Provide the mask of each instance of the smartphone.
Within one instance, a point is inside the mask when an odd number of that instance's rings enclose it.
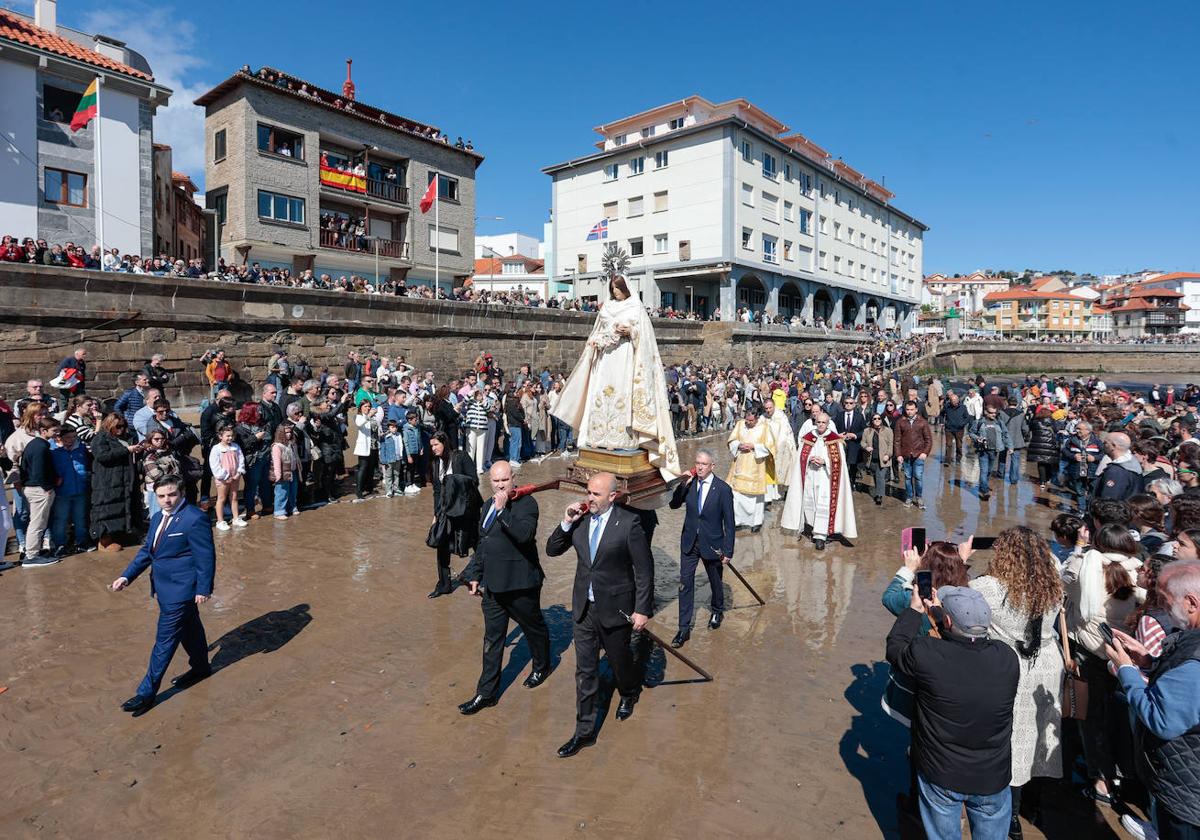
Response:
[[[902,553],[910,548],[917,551],[918,554],[923,554],[925,550],[927,537],[925,527],[912,527],[903,529],[901,537],[901,545]]]
[[[976,550],[989,550],[993,549],[996,537],[975,537],[972,543],[972,547]]]
[[[1105,622],[1100,622],[1099,629],[1101,634],[1107,644],[1115,647],[1114,642],[1114,635],[1111,627]]]
[[[932,570],[918,570],[916,573],[916,584],[919,597],[924,601],[932,601],[933,597],[932,576]]]

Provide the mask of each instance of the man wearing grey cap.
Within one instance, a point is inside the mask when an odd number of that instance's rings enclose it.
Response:
[[[907,675],[914,688],[916,712],[912,729],[912,759],[917,769],[922,823],[929,840],[961,838],[960,811],[965,804],[973,840],[1002,840],[1007,837],[1010,823],[1011,736],[1014,702],[1019,676],[1018,658],[1012,648],[988,637],[992,611],[981,594],[967,587],[944,586],[935,592],[931,601],[923,601],[915,587],[909,609],[900,614],[886,641],[886,655],[891,667]],[[921,636],[922,619],[927,610],[940,635]]]

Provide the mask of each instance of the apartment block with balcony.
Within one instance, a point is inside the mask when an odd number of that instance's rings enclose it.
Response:
[[[600,275],[602,249],[611,242],[618,242],[631,256],[630,286],[647,305],[695,311],[708,317],[719,306],[722,318],[731,321],[739,308],[843,326],[911,327],[921,292],[924,224],[892,205],[893,194],[745,100],[713,103],[697,95],[598,126],[596,152],[544,168],[552,180],[552,224],[545,255],[556,277],[573,280],[577,296],[603,299],[607,289]]]
[[[1186,330],[1189,308],[1183,301],[1184,293],[1171,287],[1171,282],[1158,283],[1144,281],[1111,284],[1099,287],[1101,298],[1095,305],[1096,310],[1104,313],[1108,320],[1109,335],[1119,338],[1174,336]]]
[[[1030,283],[987,294],[983,300],[985,308],[985,325],[1001,335],[1037,338],[1045,336],[1064,337],[1089,337],[1092,333],[1092,302],[1054,277],[1036,279]]]
[[[206,109],[206,205],[216,212],[220,250],[227,262],[256,262],[334,276],[358,274],[370,280],[405,279],[409,285],[433,285],[436,269],[441,284],[462,283],[472,273],[475,212],[475,173],[483,158],[477,152],[445,143],[437,129],[356,100],[348,64],[346,81],[340,95],[270,67],[253,72],[247,66],[195,101]],[[436,174],[439,184],[438,230],[433,211],[422,215],[417,204]]]

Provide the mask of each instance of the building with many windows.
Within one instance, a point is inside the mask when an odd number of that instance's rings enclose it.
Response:
[[[220,252],[227,262],[250,262],[337,275],[354,273],[381,282],[390,278],[432,286],[437,271],[441,286],[464,281],[473,271],[475,208],[475,173],[483,158],[472,149],[451,145],[438,129],[358,101],[349,73],[340,95],[269,67],[253,72],[246,66],[195,101],[206,109],[206,204],[216,211]],[[417,204],[437,175],[440,228],[436,227],[434,210],[422,215]]]
[[[1183,325],[1180,331],[1184,333],[1200,333],[1200,273],[1192,272],[1172,272],[1170,273],[1156,273],[1142,282],[1143,287],[1149,289],[1160,289],[1179,293],[1178,300],[1184,319]]]
[[[1001,335],[1034,338],[1045,336],[1070,337],[1088,337],[1092,335],[1092,304],[1090,299],[1054,277],[1041,277],[1026,285],[1020,285],[987,294],[984,299],[986,326]]]
[[[711,315],[719,306],[722,319],[733,319],[738,309],[800,317],[803,321],[855,326],[873,324],[911,328],[921,293],[924,224],[890,204],[893,194],[799,134],[787,134],[787,126],[742,98],[715,104],[696,95],[599,126],[596,152],[544,168],[552,180],[552,223],[545,254],[556,278],[573,281],[578,297],[603,299],[607,290],[599,275],[604,246],[618,242],[632,257],[631,288],[648,304]]]
[[[70,241],[89,249],[97,243],[124,253],[150,254],[153,246],[152,127],[154,110],[167,105],[171,91],[156,82],[147,61],[123,42],[104,35],[90,35],[58,24],[56,0],[35,0],[33,18],[0,8],[0,131],[4,132],[0,161],[0,231],[22,238],[29,236],[60,244]],[[86,89],[98,79],[98,116],[76,133],[69,125]],[[97,170],[97,136],[101,139]]]
[[[987,274],[982,271],[975,271],[969,274],[949,277],[943,274],[931,274],[923,279],[929,294],[928,303],[935,312],[942,312],[953,308],[968,316],[976,315],[984,309],[984,298],[992,292],[1003,291],[1009,288],[1009,282],[1006,278]]]
[[[1181,278],[1169,278],[1157,283],[1167,274],[1153,280],[1137,282],[1133,281],[1103,285],[1096,289],[1102,295],[1093,308],[1106,316],[1106,334],[1119,338],[1137,338],[1147,336],[1173,336],[1184,331],[1189,308],[1183,301],[1184,293],[1173,287],[1178,283],[1183,282]]]

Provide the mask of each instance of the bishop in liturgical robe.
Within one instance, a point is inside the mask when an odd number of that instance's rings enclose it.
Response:
[[[755,407],[747,406],[743,420],[739,420],[728,439],[730,450],[735,459],[728,475],[727,481],[733,490],[735,522],[735,527],[750,527],[755,532],[760,531],[765,515],[765,497],[767,490],[767,462],[775,454],[775,442],[769,423],[761,421]]]
[[[781,517],[781,528],[799,531],[811,526],[814,545],[818,550],[824,549],[826,541],[831,535],[840,535],[848,539],[858,537],[843,439],[832,427],[827,414],[814,417],[814,427],[800,438],[799,452],[792,470],[789,495]]]

